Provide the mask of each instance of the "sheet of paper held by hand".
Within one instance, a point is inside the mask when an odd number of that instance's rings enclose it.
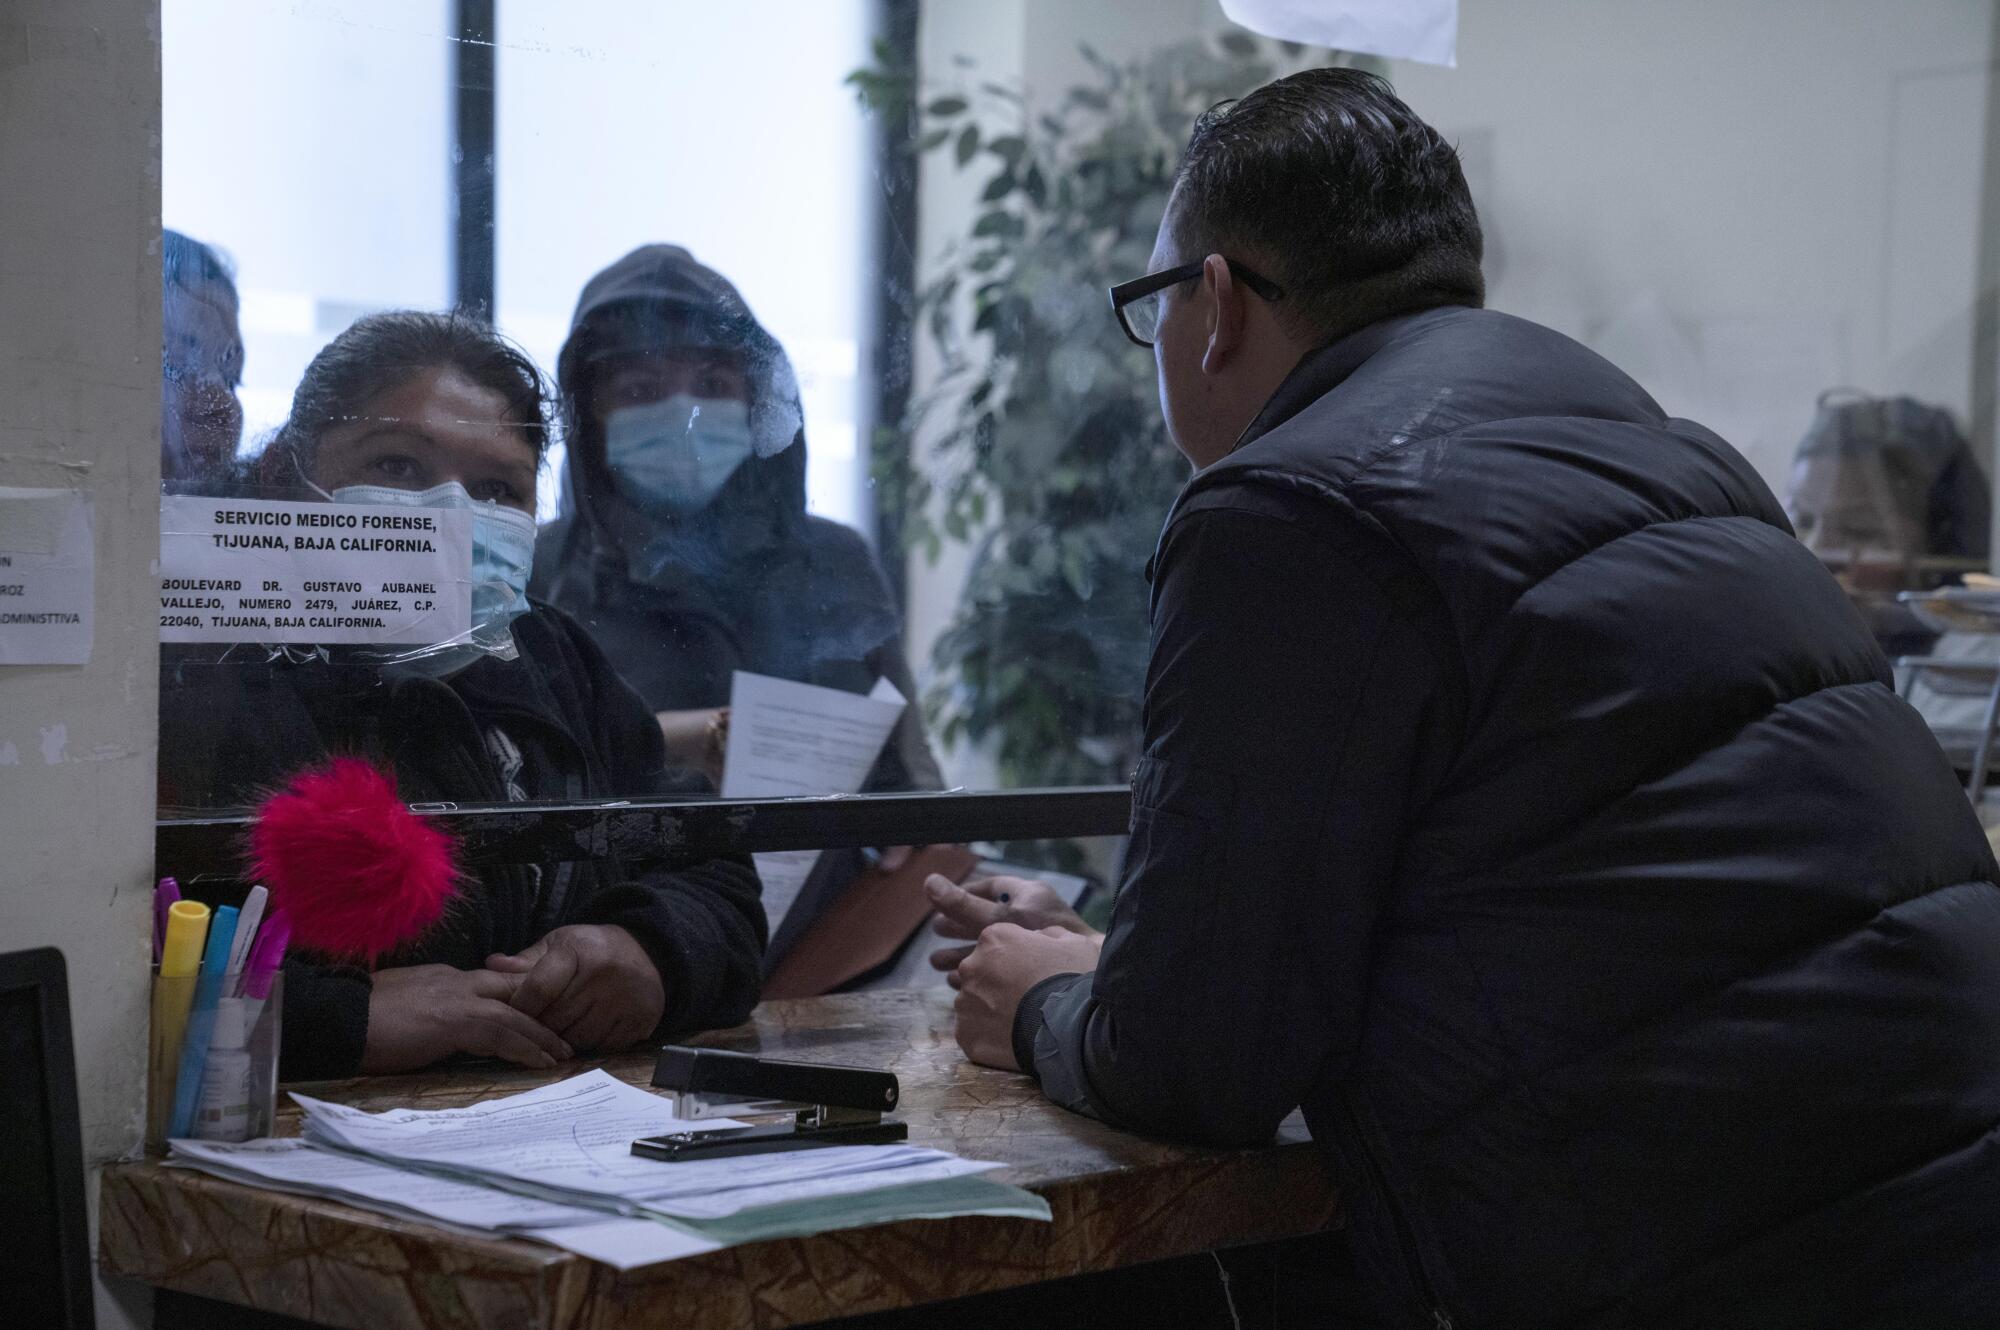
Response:
[[[738,670],[733,676],[722,794],[726,798],[821,797],[859,792],[904,708],[906,702],[886,678],[867,696]],[[770,930],[774,937],[818,858],[817,850],[755,854]]]

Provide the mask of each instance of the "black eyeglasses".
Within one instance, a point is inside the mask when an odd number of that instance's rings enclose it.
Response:
[[[1109,295],[1112,309],[1129,339],[1139,346],[1149,348],[1154,345],[1163,311],[1163,294],[1168,288],[1200,276],[1206,259],[1149,275],[1110,288]],[[1232,275],[1262,299],[1272,302],[1282,299],[1285,293],[1280,286],[1232,259],[1224,259]]]

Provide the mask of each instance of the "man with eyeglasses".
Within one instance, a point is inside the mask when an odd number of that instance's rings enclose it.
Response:
[[[1376,77],[1320,69],[1284,79],[1203,117],[1187,146],[1148,275],[1111,291],[1127,334],[1155,351],[1165,421],[1195,473],[1170,513],[1153,567],[1153,649],[1128,860],[1106,937],[1037,923],[1033,892],[933,893],[984,929],[956,972],[960,1044],[975,1061],[1030,1071],[1054,1101],[1132,1129],[1229,1145],[1263,1143],[1294,1106],[1336,1157],[1354,1256],[1390,1324],[1436,1326],[1971,1326],[2000,1320],[2000,870],[1949,766],[1846,602],[1743,457],[1699,424],[1672,418],[1618,369],[1560,334],[1482,307],[1481,232],[1454,152]]]

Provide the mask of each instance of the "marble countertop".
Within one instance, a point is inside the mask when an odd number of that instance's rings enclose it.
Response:
[[[528,1241],[472,1238],[330,1202],[253,1188],[146,1161],[111,1165],[101,1175],[100,1261],[108,1272],[164,1287],[356,1330],[686,1328],[778,1327],[922,1303],[1323,1229],[1336,1221],[1336,1193],[1327,1163],[1294,1118],[1271,1147],[1252,1151],[1208,1151],[1128,1135],[1049,1105],[1029,1078],[965,1063],[953,1038],[949,991],[889,991],[767,1003],[743,1026],[690,1042],[777,1057],[885,1068],[898,1073],[911,1142],[1009,1165],[993,1177],[1036,1190],[1052,1204],[1053,1224],[976,1217],[900,1223],[755,1244],[623,1273],[567,1252]],[[541,1072],[491,1066],[313,1084],[311,1094],[365,1108],[455,1106],[528,1089],[596,1065],[639,1086],[648,1084],[654,1059],[648,1052]],[[296,1134],[297,1110],[282,1110],[278,1134]]]

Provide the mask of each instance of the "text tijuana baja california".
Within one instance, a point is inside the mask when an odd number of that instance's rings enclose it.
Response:
[[[217,549],[331,551],[351,553],[388,553],[431,554],[437,551],[430,539],[403,537],[344,537],[286,536],[266,534],[213,533],[210,538]]]

